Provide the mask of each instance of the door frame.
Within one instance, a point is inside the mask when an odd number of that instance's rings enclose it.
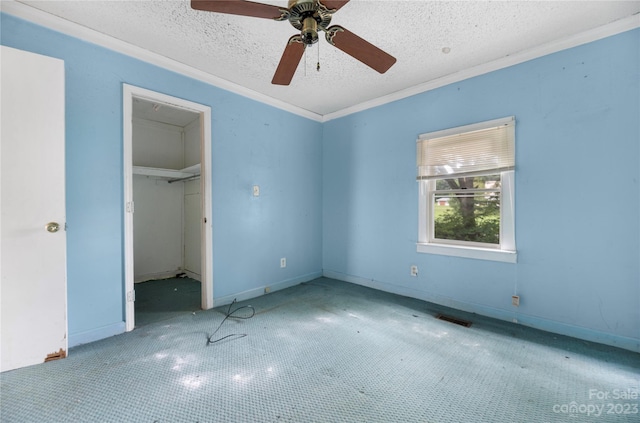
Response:
[[[135,326],[135,312],[133,226],[133,214],[135,206],[133,200],[133,156],[132,152],[133,136],[133,104],[134,98],[141,99],[176,108],[185,109],[200,114],[201,152],[201,168],[202,222],[201,253],[202,258],[201,271],[201,307],[205,310],[213,307],[213,289],[212,222],[211,179],[211,107],[201,104],[127,84],[123,84],[123,153],[124,175],[124,247],[125,287],[123,300],[125,305],[125,331],[132,331]]]

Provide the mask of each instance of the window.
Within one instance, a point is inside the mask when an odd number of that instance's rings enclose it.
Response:
[[[510,117],[421,135],[417,141],[417,162],[419,189],[419,234],[417,251],[421,252],[509,262],[516,262],[514,222],[515,117]]]

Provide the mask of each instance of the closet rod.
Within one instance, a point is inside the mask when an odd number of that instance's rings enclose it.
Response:
[[[167,181],[168,183],[179,182],[184,182],[200,178],[200,175],[192,175],[194,176],[183,177],[185,178],[172,179]]]

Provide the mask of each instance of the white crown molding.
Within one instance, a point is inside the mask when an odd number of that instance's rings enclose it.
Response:
[[[584,32],[563,38],[486,63],[470,68],[403,90],[346,108],[338,111],[323,115],[322,122],[325,122],[389,103],[477,76],[505,68],[554,53],[608,37],[640,27],[640,13]]]
[[[318,114],[276,99],[207,73],[174,60],[107,35],[13,0],[0,0],[0,11],[59,32],[100,46],[151,64],[167,69],[234,93],[318,122],[322,122],[322,115]]]
[[[507,56],[500,59],[473,67],[384,96],[324,115],[318,114],[257,92],[171,59],[66,20],[13,0],[0,0],[0,11],[65,34],[167,69],[234,93],[292,113],[319,122],[325,122],[389,103],[432,90],[457,82],[515,65],[547,55],[631,30],[640,27],[640,14],[633,15],[596,28]]]

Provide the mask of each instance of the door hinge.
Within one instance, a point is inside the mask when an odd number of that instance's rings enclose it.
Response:
[[[135,302],[135,290],[133,290],[128,292],[127,293],[127,302]]]
[[[134,203],[135,202],[131,201],[126,203],[126,212],[130,213],[134,213],[135,208]]]

